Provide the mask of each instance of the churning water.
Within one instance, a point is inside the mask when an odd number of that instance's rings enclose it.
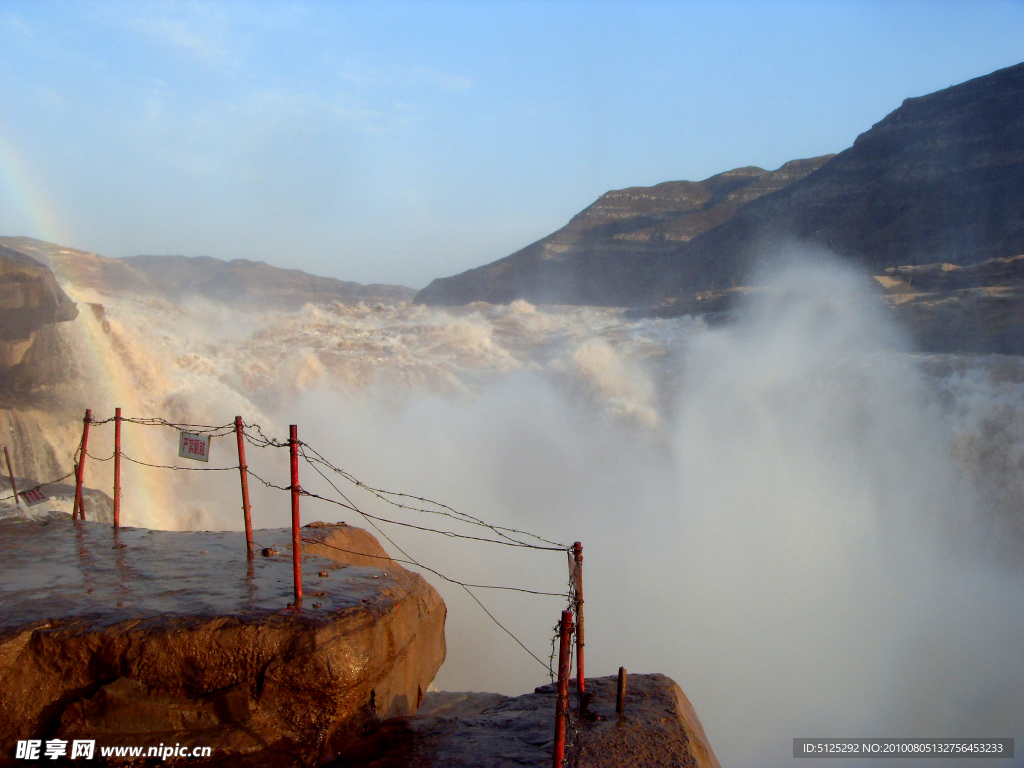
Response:
[[[789,764],[793,736],[1024,736],[1024,559],[1021,555],[1024,488],[1024,365],[1020,359],[915,355],[862,275],[821,259],[777,267],[769,289],[752,294],[734,318],[714,328],[691,318],[629,322],[614,309],[483,305],[443,310],[412,305],[305,308],[300,311],[251,313],[202,302],[175,305],[147,298],[102,298],[71,288],[77,300],[103,302],[106,316],[87,311],[67,332],[80,355],[82,401],[104,418],[119,404],[127,414],[204,424],[228,424],[237,412],[280,439],[295,422],[301,438],[367,483],[431,497],[486,520],[585,545],[588,673],[661,671],[678,680],[693,702],[724,765]],[[438,687],[519,693],[547,680],[545,671],[495,626],[463,592],[427,573],[449,603],[448,658]],[[236,472],[161,473],[133,465],[124,468],[126,522],[165,528],[240,528]],[[567,579],[565,556],[455,540],[405,528],[384,528],[396,543],[425,564],[459,580],[561,592]],[[479,598],[538,655],[546,659],[561,600],[482,591]],[[176,439],[164,430],[126,425],[125,452],[152,463],[174,462]],[[288,498],[280,491],[254,489],[254,521],[264,527],[286,525]],[[250,465],[265,479],[287,486],[287,459],[283,450],[251,448]],[[307,498],[303,518],[366,524],[351,512]],[[78,429],[73,424],[48,433],[65,471]],[[353,499],[375,513],[433,526],[433,517],[389,509],[355,492]],[[215,440],[212,467],[235,464],[231,437]],[[109,464],[89,464],[90,485],[109,487]],[[95,432],[96,456],[110,455],[109,425]],[[331,489],[304,467],[303,486],[324,494]]]

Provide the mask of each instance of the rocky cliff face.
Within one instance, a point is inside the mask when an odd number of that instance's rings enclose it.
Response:
[[[1024,355],[1024,255],[1007,258],[998,258],[963,267],[948,263],[907,266],[887,269],[876,278],[886,291],[885,299],[890,305],[898,321],[912,334],[920,348],[926,351]]]
[[[771,251],[791,238],[822,245],[879,273],[890,267],[940,262],[963,265],[1024,253],[1024,67],[1023,63],[924,97],[909,99],[813,175],[777,193],[750,203],[724,224],[694,240],[678,254],[650,265],[664,282],[660,288],[648,282],[646,296],[680,295],[734,278],[739,280],[763,251]]]
[[[417,303],[448,305],[481,300],[501,304],[520,298],[539,303],[619,305],[642,265],[676,252],[682,244],[730,219],[743,205],[797,182],[829,161],[832,155],[793,161],[772,172],[754,167],[735,169],[699,182],[683,181],[668,182],[651,187],[636,187],[608,192],[553,234],[497,262],[449,278],[437,279],[416,295]]]
[[[890,267],[938,262],[962,265],[1024,253],[1024,67],[1023,63],[918,99],[914,97],[858,138],[853,146],[824,163],[825,158],[788,164],[773,174],[743,168],[696,184],[681,182],[609,193],[558,232],[502,260],[453,277],[437,280],[417,295],[417,301],[436,304],[458,304],[478,300],[505,302],[521,297],[534,301],[642,306],[743,282],[761,253],[775,251],[793,239],[823,245],[868,267],[875,275]]]
[[[75,320],[79,310],[60,287],[51,271],[47,266],[20,252],[0,246],[0,384],[5,390],[22,389],[32,383],[44,383],[52,379],[59,365],[60,341],[52,328],[53,324]]]
[[[366,285],[311,275],[300,270],[277,268],[262,262],[237,259],[229,262],[208,257],[162,256],[140,256],[116,259],[24,237],[0,237],[0,245],[32,257],[50,266],[61,280],[108,295],[124,292],[157,296],[174,301],[190,296],[197,296],[227,304],[244,306],[293,308],[308,303],[325,303],[393,302],[411,300],[416,292],[406,287],[380,284]]]
[[[319,554],[303,553],[305,600],[301,610],[291,609],[290,531],[258,530],[256,538],[274,554],[247,562],[243,534],[123,529],[117,533],[101,523],[73,523],[64,515],[38,521],[0,521],[0,593],[5,607],[0,622],[0,739],[6,752],[0,762],[10,762],[17,739],[95,739],[99,747],[177,745],[212,747],[211,765],[312,766],[333,759],[374,720],[413,714],[445,656],[445,606],[437,592],[419,576],[393,563],[370,535],[343,525],[303,528],[303,537]],[[377,566],[353,564],[369,557]]]
[[[919,351],[942,353],[1005,354],[1024,355],[1024,255],[993,259],[967,266],[943,263],[890,267],[874,277],[880,292],[880,298],[890,309],[895,320],[912,337]],[[654,317],[669,318],[687,315],[700,316],[713,323],[729,318],[750,293],[769,289],[756,286],[743,286],[722,290],[699,291],[689,296],[665,299],[655,307],[625,310],[626,318]]]

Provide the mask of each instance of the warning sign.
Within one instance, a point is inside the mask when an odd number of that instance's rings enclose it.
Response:
[[[210,435],[200,435],[183,432],[181,432],[179,439],[179,457],[205,462],[209,462]]]
[[[48,497],[44,494],[40,488],[34,488],[30,490],[22,492],[20,494],[26,505],[30,507],[44,502],[48,500]]]

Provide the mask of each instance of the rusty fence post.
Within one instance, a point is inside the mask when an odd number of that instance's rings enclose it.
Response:
[[[11,486],[16,506],[20,506],[20,501],[17,490],[8,449],[7,446],[4,446],[4,452]]]
[[[115,413],[114,456],[114,480],[113,513],[113,524],[115,530],[119,529],[120,515],[121,477],[120,479],[121,451],[121,426],[122,422],[121,407],[116,407]]]
[[[241,487],[242,504],[247,546],[247,553],[249,560],[253,558],[254,552],[247,473],[247,467],[245,453],[242,416],[235,416],[235,429],[237,441]],[[293,475],[293,483],[297,482]]]
[[[83,491],[84,471],[89,429],[92,419],[90,409],[86,409],[83,421],[83,433],[81,445],[81,454],[77,465],[76,480],[76,489],[72,516],[73,520],[80,516],[80,519],[85,520],[84,508],[82,503],[83,497]]]
[[[616,704],[616,712],[623,715],[624,711],[626,692],[626,670],[624,667],[620,667],[618,673],[617,695]]]
[[[583,563],[583,550],[581,542],[577,541],[573,546],[573,554],[575,562],[575,585],[576,641],[577,681],[577,689],[578,702],[581,707],[585,690],[584,659],[584,650],[583,583],[582,571]]]
[[[302,603],[301,551],[300,546],[300,495],[299,474],[297,425],[290,425],[290,434],[289,441],[291,468],[291,500],[292,522],[292,537],[295,608],[300,608]]]
[[[552,758],[552,768],[562,768],[565,755],[566,726],[569,712],[568,707],[568,686],[570,670],[570,645],[573,628],[572,611],[566,609],[562,614],[560,625],[560,636],[558,678],[556,693],[556,709],[554,742]]]

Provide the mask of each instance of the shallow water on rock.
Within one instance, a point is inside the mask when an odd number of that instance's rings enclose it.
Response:
[[[293,600],[291,533],[289,529],[264,529],[253,532],[258,545],[276,550],[279,554],[263,557],[258,548],[252,561],[247,560],[244,532],[188,532],[122,528],[116,534],[108,524],[75,521],[56,515],[44,520],[0,520],[0,598],[4,605],[0,628],[9,628],[45,620],[87,617],[111,624],[130,619],[144,619],[166,614],[212,616],[284,611]],[[344,565],[320,556],[303,554],[304,612],[312,619],[355,606],[369,607],[386,596],[395,576],[377,568]]]

